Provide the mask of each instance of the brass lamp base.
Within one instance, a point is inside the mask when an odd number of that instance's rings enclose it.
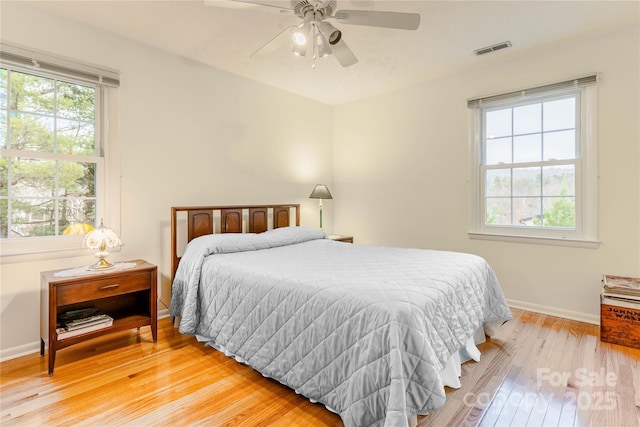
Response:
[[[95,264],[89,267],[92,270],[105,270],[110,269],[115,267],[114,265],[103,258],[100,258]]]

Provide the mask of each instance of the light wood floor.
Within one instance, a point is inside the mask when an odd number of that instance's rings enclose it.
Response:
[[[133,425],[138,426],[179,425],[234,426],[341,426],[340,418],[319,404],[314,404],[285,387],[175,331],[168,318],[159,321],[159,341],[153,345],[148,328],[105,336],[58,352],[54,377],[47,376],[46,359],[36,354],[0,363],[0,425],[5,426]],[[439,412],[418,418],[419,426],[471,425],[492,426],[640,426],[640,350],[599,342],[597,326],[513,309],[515,320],[506,324],[494,338],[479,346],[483,354],[480,363],[470,362],[463,365],[462,389],[447,391],[447,403]]]

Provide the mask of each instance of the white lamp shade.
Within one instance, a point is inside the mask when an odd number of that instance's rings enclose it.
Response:
[[[119,238],[114,231],[108,228],[101,224],[100,226],[90,232],[85,236],[83,244],[87,247],[93,249],[100,249],[102,245],[112,248],[117,246],[122,243]]]
[[[104,226],[103,222],[101,220],[101,225],[90,232],[86,235],[83,242],[84,246],[93,249],[97,249],[95,255],[98,260],[93,266],[89,267],[94,270],[104,270],[115,267],[105,259],[109,254],[106,250],[107,247],[112,248],[121,244],[120,239],[114,231]]]

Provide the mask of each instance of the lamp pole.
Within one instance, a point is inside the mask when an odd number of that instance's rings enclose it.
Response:
[[[323,199],[332,199],[332,195],[326,185],[322,184],[317,184],[309,197],[320,200],[319,201],[320,228],[322,229],[323,225],[322,223],[323,209]]]

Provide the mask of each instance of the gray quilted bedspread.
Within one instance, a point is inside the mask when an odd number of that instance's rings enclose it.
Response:
[[[326,239],[321,231],[304,227],[292,227],[259,234],[229,234],[204,236],[194,240],[188,245],[174,279],[170,311],[172,316],[181,316],[180,333],[205,336],[211,346],[237,358],[265,375],[279,381],[312,400],[320,402],[339,414],[346,426],[406,426],[408,416],[437,410],[445,404],[445,392],[440,373],[449,357],[466,343],[483,322],[511,320],[511,314],[494,273],[486,261],[476,255],[440,251],[347,244]]]

